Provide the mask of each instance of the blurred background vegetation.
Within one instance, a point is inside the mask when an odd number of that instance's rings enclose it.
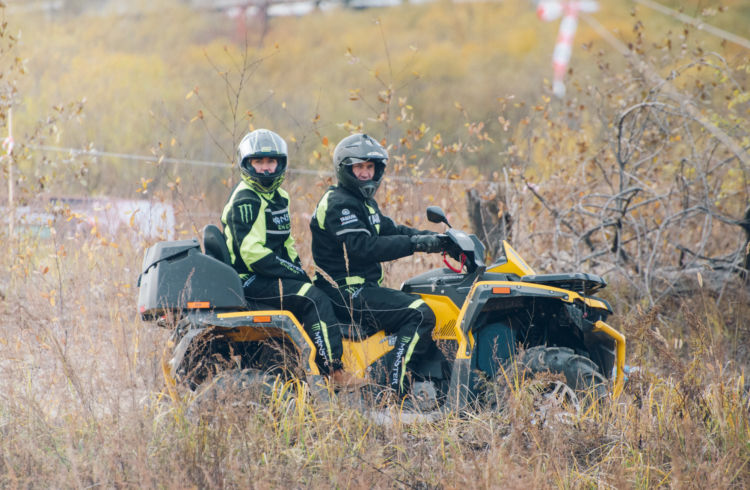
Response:
[[[599,78],[597,53],[613,49],[583,21],[575,37],[568,99],[548,101],[552,51],[559,22],[542,22],[536,17],[532,1],[456,4],[445,2],[380,9],[317,11],[301,17],[250,18],[244,25],[221,10],[193,9],[185,2],[167,0],[140,4],[128,2],[128,9],[106,8],[107,2],[76,2],[67,10],[45,12],[6,13],[7,30],[20,38],[13,55],[23,58],[26,74],[18,80],[18,93],[13,102],[16,135],[31,134],[41,121],[70,104],[81,103],[82,109],[68,124],[56,126],[54,134],[43,135],[37,143],[66,148],[91,148],[107,152],[231,163],[236,142],[251,127],[272,127],[293,142],[292,168],[328,169],[330,148],[353,127],[361,127],[390,143],[393,155],[424,158],[426,169],[441,165],[455,173],[474,166],[485,177],[511,163],[507,148],[521,143],[520,124],[538,115],[534,108],[541,104],[554,113],[554,122],[569,123],[583,111],[592,115],[611,108],[588,106],[590,86]],[[63,187],[79,184],[89,193],[126,196],[137,190],[139,179],[151,173],[165,180],[176,173],[122,157],[85,162],[85,180],[55,179],[56,192],[74,192]],[[681,25],[672,18],[630,2],[602,1],[596,17],[610,33],[628,43],[637,35],[633,27],[639,22],[665,39],[674,38],[672,56],[680,49]],[[423,127],[430,128],[422,143],[437,137],[447,145],[463,142],[462,151],[441,155],[420,153],[400,142]],[[725,2],[730,8],[707,17],[713,23],[742,34],[750,13],[743,2]],[[712,36],[701,36],[704,51],[715,50],[732,64],[748,52]],[[26,164],[24,175],[46,173],[39,150]],[[621,55],[605,56],[613,72],[627,66]],[[549,173],[557,162],[537,162],[531,172]],[[229,172],[211,171],[211,184],[227,179]],[[699,12],[700,1],[683,7],[691,13]],[[218,205],[226,191],[220,189],[211,204]],[[45,154],[53,161],[63,155]]]
[[[508,217],[512,239],[525,245],[541,270],[585,267],[605,274],[617,268],[624,277],[639,276],[638,286],[651,287],[656,280],[648,270],[685,265],[684,257],[741,261],[743,211],[748,207],[748,48],[677,19],[681,15],[742,35],[750,17],[750,6],[737,0],[707,7],[703,1],[663,3],[678,10],[659,11],[647,0],[599,2],[599,12],[581,15],[566,80],[568,92],[561,100],[551,95],[552,53],[560,21],[542,22],[531,1],[409,4],[388,8],[325,8],[300,16],[229,15],[231,11],[198,7],[199,2],[164,0],[149,2],[52,2],[59,8],[33,11],[11,2],[5,12],[5,54],[7,94],[4,100],[5,132],[12,107],[16,201],[21,206],[42,196],[105,196],[109,198],[147,198],[176,205],[178,232],[193,237],[206,222],[214,221],[238,175],[233,165],[235,146],[245,132],[255,127],[272,127],[290,142],[291,164],[287,186],[295,190],[295,235],[306,239],[306,221],[331,173],[330,155],[337,141],[354,130],[372,133],[387,145],[392,157],[388,175],[392,188],[381,191],[389,212],[412,223],[420,223],[425,201],[449,206],[462,221],[467,214],[467,192],[483,203],[494,201],[491,214]],[[667,244],[664,257],[651,256]]]
[[[562,100],[551,96],[552,52],[560,23],[539,21],[531,1],[407,3],[391,8],[317,10],[305,16],[249,17],[244,23],[221,12],[174,0],[5,1],[0,15],[0,140],[12,126],[15,145],[12,156],[3,155],[0,206],[6,207],[11,187],[16,208],[38,206],[66,225],[41,232],[19,226],[13,235],[2,221],[0,268],[0,487],[146,486],[182,489],[188,481],[202,487],[280,487],[549,488],[650,487],[743,488],[750,486],[750,386],[745,373],[750,363],[747,276],[750,235],[750,109],[748,48],[652,8],[647,0],[601,0],[599,12],[581,16]],[[539,423],[520,398],[498,411],[421,427],[379,426],[343,406],[318,407],[300,393],[297,404],[231,411],[215,424],[193,424],[166,397],[158,363],[170,332],[143,324],[134,308],[143,249],[164,236],[147,236],[134,229],[105,233],[107,214],[57,206],[51,197],[102,198],[94,206],[114,206],[112,199],[145,200],[174,207],[176,238],[196,238],[204,223],[215,222],[238,174],[233,165],[235,145],[249,128],[273,128],[290,142],[291,167],[285,187],[292,193],[293,230],[306,268],[310,269],[308,217],[331,177],[330,155],[338,139],[357,129],[383,139],[392,155],[387,179],[377,195],[387,214],[402,222],[424,227],[424,206],[438,203],[448,211],[452,225],[479,233],[492,251],[506,237],[538,272],[596,271],[611,284],[602,294],[613,306],[612,324],[628,338],[628,363],[635,366],[622,398],[601,411]],[[750,15],[748,1],[660,0],[660,4],[747,40]],[[390,286],[440,263],[423,255],[391,263],[386,274]]]
[[[3,130],[8,132],[11,116],[16,147],[12,161],[15,205],[22,206],[54,196],[87,196],[154,200],[176,206],[178,236],[194,236],[206,222],[214,221],[237,177],[233,152],[242,134],[255,127],[272,127],[290,142],[291,167],[287,184],[295,196],[295,235],[305,242],[308,216],[330,178],[330,155],[337,141],[354,130],[370,132],[387,145],[392,156],[387,185],[380,193],[388,212],[412,224],[421,224],[425,202],[448,206],[459,224],[481,234],[501,217],[507,234],[482,236],[491,254],[502,237],[524,246],[540,270],[585,268],[629,282],[653,304],[676,288],[676,275],[693,266],[734,270],[741,264],[750,203],[747,149],[750,145],[747,46],[683,21],[682,16],[742,35],[750,9],[739,0],[708,7],[701,2],[663,4],[678,10],[659,11],[650,0],[603,1],[595,14],[581,14],[566,82],[569,90],[563,99],[551,95],[552,53],[560,21],[542,22],[532,1],[405,4],[389,8],[321,8],[302,16],[239,15],[237,10],[204,8],[207,3],[163,0],[151,2],[40,2],[54,7],[35,11],[29,3],[9,3],[5,15]],[[483,207],[485,213],[471,216],[471,206]]]

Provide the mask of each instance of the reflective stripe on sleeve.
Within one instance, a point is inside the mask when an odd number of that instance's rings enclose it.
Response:
[[[422,304],[424,304],[424,301],[421,299],[417,299],[408,306],[408,308],[416,309]]]
[[[318,225],[321,230],[325,229],[325,218],[327,213],[328,207],[328,201],[331,191],[327,191],[321,199],[316,208],[315,213],[316,218]]]
[[[371,232],[369,230],[362,228],[358,228],[354,229],[346,229],[336,232],[336,236],[338,236],[349,233],[359,232],[363,232],[367,234],[369,236],[371,236]]]

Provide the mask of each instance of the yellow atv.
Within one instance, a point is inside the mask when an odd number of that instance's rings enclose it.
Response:
[[[405,281],[401,290],[419,295],[436,312],[435,346],[425,358],[409,363],[412,393],[422,404],[415,407],[438,412],[459,411],[487,399],[485,391],[492,381],[509,382],[508,372],[532,374],[549,371],[557,376],[555,391],[562,387],[573,396],[584,393],[597,399],[621,394],[624,378],[625,338],[604,321],[613,311],[607,302],[592,295],[607,285],[601,277],[585,273],[537,275],[507,242],[503,242],[504,256],[491,266],[484,265],[484,248],[476,236],[451,228],[441,208],[432,206],[427,209],[428,220],[449,225],[441,240],[445,253],[459,264],[455,266],[445,259],[446,267],[431,270]],[[241,388],[256,385],[270,386],[274,379],[305,379],[315,394],[324,396],[329,392],[314,361],[316,348],[296,318],[288,311],[269,309],[245,299],[239,278],[229,263],[229,254],[219,228],[209,224],[203,230],[204,253],[197,239],[157,243],[146,251],[139,283],[138,309],[143,319],[173,329],[163,370],[171,396],[176,397],[175,385],[181,384],[194,391],[208,382],[230,383]],[[355,326],[344,334],[344,369],[384,387],[386,368],[396,340],[382,332],[363,337]]]

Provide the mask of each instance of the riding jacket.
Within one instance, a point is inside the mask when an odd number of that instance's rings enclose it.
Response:
[[[379,286],[383,280],[383,271],[380,262],[393,260],[413,254],[414,250],[410,237],[417,234],[428,233],[402,225],[395,224],[393,220],[381,213],[375,200],[363,198],[340,186],[333,186],[328,189],[319,202],[311,219],[310,226],[312,234],[312,252],[315,264],[336,282],[339,287],[354,288],[366,285]],[[326,279],[316,273],[315,284],[321,286],[330,286]]]
[[[289,209],[289,195],[281,187],[270,193],[260,193],[248,186],[244,181],[240,181],[233,191],[223,211],[221,220],[224,226],[223,231],[230,254],[232,264],[239,274],[243,283],[253,275],[266,276],[285,279],[293,279],[310,282],[309,278],[302,267],[301,262],[294,246],[294,240],[291,235],[291,227]]]

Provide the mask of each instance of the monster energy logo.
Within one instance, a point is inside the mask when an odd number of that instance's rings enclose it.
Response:
[[[253,220],[253,215],[252,204],[242,204],[238,206],[241,221],[248,223]]]
[[[317,348],[319,354],[323,360],[324,365],[328,366],[329,364],[328,356],[323,339],[321,335],[320,324],[315,324],[312,329],[313,331],[313,341]]]
[[[297,273],[304,273],[303,269],[279,257],[276,257],[277,262],[282,266],[291,271]]]
[[[396,353],[391,375],[391,385],[398,384],[400,388],[400,378],[399,373],[405,352],[407,344],[411,341],[411,337],[405,336],[400,338],[400,344],[398,348]]]

